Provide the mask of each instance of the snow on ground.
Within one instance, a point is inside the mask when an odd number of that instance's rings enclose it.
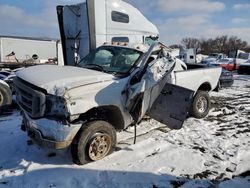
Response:
[[[71,161],[70,151],[62,151],[58,152],[42,149],[31,143],[25,133],[20,130],[20,126],[22,118],[17,110],[12,111],[0,117],[0,187],[6,188],[10,187],[31,188],[58,187],[89,187],[128,187],[149,188],[154,187],[179,188],[250,188],[250,182],[250,76],[236,76],[236,81],[232,88],[222,90],[218,93],[212,92],[212,108],[209,116],[202,120],[192,118],[188,118],[181,130],[170,130],[163,125],[151,119],[147,119],[138,126],[138,132],[137,143],[133,146],[133,129],[132,127],[125,131],[118,134],[118,145],[116,151],[111,155],[100,161],[81,166],[74,165]]]

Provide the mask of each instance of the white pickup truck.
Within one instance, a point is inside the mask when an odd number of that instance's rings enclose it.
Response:
[[[173,129],[180,129],[189,112],[198,119],[207,115],[210,105],[208,92],[213,90],[217,85],[222,68],[196,68],[190,66],[190,70],[183,62],[171,56],[170,50],[161,43],[156,43],[148,47],[144,45],[129,46],[125,43],[104,45],[91,52],[74,67],[66,66],[43,65],[31,67],[17,72],[17,77],[14,81],[17,101],[23,112],[24,120],[22,127],[34,141],[41,145],[61,149],[71,146],[72,160],[77,164],[83,164],[101,159],[109,154],[114,150],[116,143],[116,131],[120,131],[131,125],[138,123],[145,114],[163,123]]]

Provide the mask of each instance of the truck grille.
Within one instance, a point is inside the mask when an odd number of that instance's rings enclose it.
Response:
[[[16,99],[18,104],[30,117],[35,118],[39,118],[43,116],[44,116],[45,111],[46,107],[46,97],[44,93],[36,89],[30,84],[18,78],[17,77],[14,81],[16,93]]]

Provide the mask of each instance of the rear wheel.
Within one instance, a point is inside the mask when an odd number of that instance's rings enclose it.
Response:
[[[82,165],[90,162],[99,160],[103,158],[112,153],[116,145],[116,131],[113,126],[109,123],[104,121],[94,121],[86,124],[85,124],[77,135],[72,144],[71,148],[71,152],[73,160],[73,162],[79,165]]]
[[[210,98],[208,93],[204,91],[197,91],[197,92],[194,98],[191,110],[190,112],[192,116],[199,119],[203,118],[209,113],[210,107]]]

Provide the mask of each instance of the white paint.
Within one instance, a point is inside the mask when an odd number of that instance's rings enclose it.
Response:
[[[58,64],[59,66],[63,66],[64,64],[64,60],[62,48],[62,44],[63,43],[59,42],[57,44],[57,56]]]
[[[175,78],[174,82],[175,84],[192,90],[196,92],[201,85],[205,83],[206,83],[210,84],[211,88],[211,91],[215,89],[218,83],[221,72],[222,71],[220,67],[216,67],[214,68],[208,68],[194,69],[183,71],[177,71],[172,73],[173,77]]]
[[[69,90],[75,87],[79,87],[100,82],[112,81],[114,77],[112,75],[92,70],[76,67],[68,66],[46,65],[41,65],[37,66],[33,66],[19,71],[15,74],[21,78],[36,86],[44,89],[50,94],[59,96],[63,96],[67,90]]]

